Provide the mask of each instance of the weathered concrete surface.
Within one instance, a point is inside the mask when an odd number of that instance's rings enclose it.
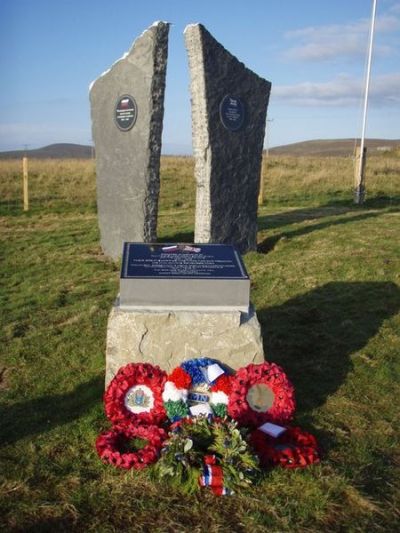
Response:
[[[155,242],[156,236],[159,184],[159,171],[164,105],[165,79],[166,73],[169,23],[157,22],[144,32],[133,44],[129,52],[125,55],[91,85],[90,94],[93,138],[96,150],[97,195],[98,215],[102,247],[105,254],[115,259],[121,257],[123,241]],[[115,119],[117,102],[124,95],[133,96],[137,106],[137,117],[134,126],[128,131],[121,131],[117,126]]]
[[[108,320],[106,354],[106,386],[120,367],[132,362],[147,362],[158,365],[166,371],[170,371],[187,359],[203,356],[217,359],[233,368],[238,368],[250,363],[259,363],[264,361],[260,324],[253,309],[248,315],[238,312],[157,312],[123,311],[116,305],[112,309]]]
[[[271,84],[248,69],[218,43],[201,24],[186,26],[185,37],[191,76],[192,129],[197,189],[195,231],[195,242],[234,243],[242,253],[256,248],[257,220],[257,204],[267,109]],[[227,94],[239,98],[244,104],[244,124],[238,129],[232,132],[224,126],[220,118],[220,105]]]

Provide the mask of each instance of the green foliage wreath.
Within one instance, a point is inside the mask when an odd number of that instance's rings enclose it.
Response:
[[[223,484],[226,489],[233,492],[240,488],[247,487],[256,481],[259,472],[258,459],[250,450],[248,445],[243,436],[243,430],[239,430],[236,422],[225,419],[212,419],[202,416],[196,418],[184,419],[172,425],[167,439],[164,443],[160,458],[154,467],[157,478],[167,480],[170,484],[186,493],[192,493],[200,489],[200,482],[207,460],[213,458],[213,463],[221,467],[223,474]]]

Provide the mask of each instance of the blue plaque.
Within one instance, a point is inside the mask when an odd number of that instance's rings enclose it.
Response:
[[[232,245],[216,244],[193,244],[161,243],[153,244],[124,242],[120,281],[120,308],[127,310],[138,309],[191,310],[220,310],[227,311],[236,310],[248,312],[249,302],[250,280],[238,251]]]
[[[240,255],[232,245],[207,244],[159,244],[125,243],[124,246],[121,277],[126,279],[131,278],[153,278],[196,279],[249,279]]]
[[[245,109],[244,105],[242,101],[239,97],[227,94],[221,101],[219,110],[220,114],[220,119],[222,123],[225,128],[231,131],[237,131],[241,129],[244,123],[245,117]]]

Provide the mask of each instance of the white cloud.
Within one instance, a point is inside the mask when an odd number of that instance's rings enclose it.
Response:
[[[284,52],[283,55],[286,59],[292,60],[309,61],[323,61],[345,57],[352,58],[364,56],[366,52],[367,44],[367,37],[369,32],[370,22],[368,19],[361,19],[352,23],[344,24],[340,25],[336,24],[320,26],[313,26],[287,32],[284,37],[292,41],[297,41],[294,45]],[[400,18],[392,12],[392,14],[384,14],[376,18],[376,33],[387,34],[400,30]],[[375,55],[390,55],[395,50],[387,44],[377,43],[374,48]]]
[[[289,85],[273,86],[271,95],[273,100],[283,101],[291,105],[312,106],[358,106],[362,100],[364,88],[364,80],[359,79],[344,75],[342,75],[328,82],[305,82],[293,85]],[[370,104],[377,107],[399,105],[400,103],[400,73],[395,73],[377,76],[371,80],[370,91]]]

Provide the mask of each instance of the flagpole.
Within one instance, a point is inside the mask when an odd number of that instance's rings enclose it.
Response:
[[[367,115],[368,102],[370,79],[372,59],[372,55],[375,23],[377,0],[373,0],[371,23],[369,41],[369,46],[367,70],[366,81],[363,115],[360,151],[360,157],[357,175],[357,182],[355,192],[355,204],[362,204],[365,196],[365,182],[364,178],[365,156],[365,138]]]

